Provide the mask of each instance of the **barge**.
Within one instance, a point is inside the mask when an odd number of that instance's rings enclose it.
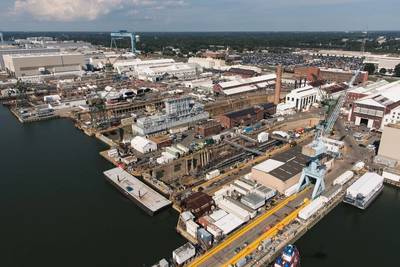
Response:
[[[104,172],[106,179],[113,185],[122,193],[145,211],[150,215],[154,215],[158,211],[166,207],[171,205],[171,201],[166,198],[148,186],[144,183],[121,168],[117,167]]]

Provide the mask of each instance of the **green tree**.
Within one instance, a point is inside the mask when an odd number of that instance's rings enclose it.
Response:
[[[388,71],[384,68],[381,68],[379,71],[380,74],[385,75],[387,72]]]
[[[367,71],[369,75],[370,75],[374,74],[376,69],[374,64],[370,63],[366,63],[368,64],[365,64],[364,69],[364,71]]]
[[[394,71],[394,76],[396,77],[400,77],[400,64],[399,64],[395,66]]]

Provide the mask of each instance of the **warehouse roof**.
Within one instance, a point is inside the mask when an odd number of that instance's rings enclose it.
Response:
[[[245,222],[241,220],[241,219],[234,215],[229,213],[230,214],[228,214],[219,220],[215,222],[215,226],[216,226],[222,230],[225,235],[228,234],[237,228]]]
[[[266,161],[263,162],[253,167],[255,169],[261,171],[266,172],[283,181],[285,181],[300,173],[305,166],[306,166],[309,161],[309,157],[306,156],[301,153],[301,147],[295,147],[295,148],[279,154]]]
[[[283,162],[272,159],[269,159],[253,167],[253,169],[255,169],[264,172],[269,172],[283,165],[285,163]]]

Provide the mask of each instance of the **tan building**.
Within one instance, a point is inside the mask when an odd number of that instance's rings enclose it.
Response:
[[[399,162],[400,162],[400,144],[399,140],[400,134],[400,124],[389,124],[384,127],[379,148],[378,155],[385,158]]]
[[[84,63],[84,57],[82,54],[74,53],[76,54],[52,53],[50,54],[27,54],[5,55],[3,57],[6,70],[9,74],[17,78],[28,76],[46,75],[67,73],[80,72]]]
[[[289,188],[299,182],[300,176],[303,168],[308,164],[309,158],[301,153],[301,147],[297,147],[290,150],[282,153],[271,158],[253,167],[251,173],[254,180],[263,185],[276,190],[283,193]]]

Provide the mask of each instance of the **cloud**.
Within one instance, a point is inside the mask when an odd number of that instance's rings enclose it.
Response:
[[[14,13],[19,14],[31,14],[35,19],[45,21],[60,21],[64,22],[82,20],[92,21],[103,15],[109,14],[111,11],[126,9],[131,10],[135,10],[143,8],[161,9],[173,6],[181,6],[185,4],[185,0],[16,0],[14,6]]]

